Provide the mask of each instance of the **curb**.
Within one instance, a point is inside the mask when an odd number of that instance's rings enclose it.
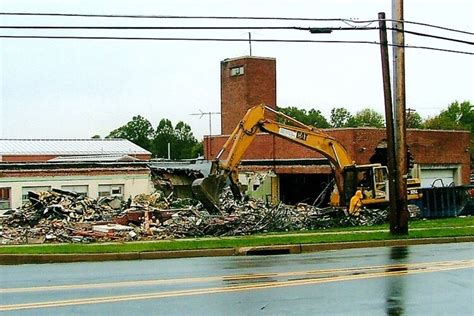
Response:
[[[392,240],[370,241],[331,243],[279,245],[248,247],[228,248],[187,250],[169,251],[136,252],[116,253],[78,254],[0,254],[0,265],[30,264],[53,263],[61,263],[126,260],[165,259],[177,258],[208,257],[252,255],[296,254],[332,250],[340,250],[345,249],[399,246],[468,242],[474,242],[474,236],[464,236],[460,237],[425,238]]]

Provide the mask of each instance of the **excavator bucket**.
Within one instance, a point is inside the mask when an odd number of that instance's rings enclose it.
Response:
[[[225,183],[225,176],[208,175],[208,177],[202,178],[195,180],[192,184],[192,190],[196,199],[198,199],[210,213],[220,213],[219,202],[219,195]]]

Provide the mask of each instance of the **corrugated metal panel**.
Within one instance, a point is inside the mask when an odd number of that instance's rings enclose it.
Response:
[[[0,155],[86,155],[109,154],[150,154],[150,152],[142,148],[127,140],[121,139],[0,139]]]
[[[414,203],[420,207],[423,218],[431,218],[452,217],[459,216],[463,211],[470,198],[469,194],[470,186],[453,186],[451,187],[443,187],[423,188],[418,191],[422,194],[422,199],[417,201]]]

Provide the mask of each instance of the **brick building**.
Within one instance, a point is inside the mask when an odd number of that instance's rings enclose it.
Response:
[[[0,163],[0,210],[20,207],[27,199],[27,195],[29,191],[37,192],[50,190],[54,188],[70,191],[95,198],[106,196],[119,196],[125,199],[144,193],[152,193],[152,185],[150,177],[150,170],[145,162],[75,162],[71,163],[57,162],[30,162],[26,163]]]
[[[240,58],[226,59],[221,62],[221,134],[226,135],[230,134],[250,107],[260,103],[264,103],[273,108],[276,108],[276,59],[272,58],[265,58],[259,57],[247,56]]]
[[[293,203],[303,201],[309,202],[319,195],[331,177],[331,169],[328,160],[316,152],[297,144],[270,134],[259,134],[244,155],[240,168],[242,175],[241,181],[250,191],[262,188],[262,177],[243,176],[254,173],[265,174],[270,183],[260,196],[265,196],[273,201],[281,200],[287,203]],[[214,159],[227,138],[250,107],[262,103],[276,108],[276,59],[245,56],[240,58],[227,59],[221,62],[221,135],[204,138],[206,159]],[[421,179],[424,187],[433,185],[469,184],[470,166],[469,144],[470,136],[469,131],[446,131],[409,129],[407,140],[415,159],[415,165],[411,172],[413,176]],[[383,146],[386,136],[385,129],[367,128],[344,128],[340,129],[328,129],[324,131],[339,140],[357,164],[368,164],[374,156],[377,148]]]

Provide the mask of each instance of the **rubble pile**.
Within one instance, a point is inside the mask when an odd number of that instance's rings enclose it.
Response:
[[[52,189],[51,191],[35,193],[36,192],[28,192],[28,201],[19,209],[9,211],[0,224],[2,228],[2,242],[18,244],[21,243],[41,243],[46,241],[57,242],[83,241],[85,236],[81,236],[81,232],[87,231],[92,229],[92,223],[104,223],[112,221],[115,216],[120,213],[124,203],[120,199],[109,197],[94,199],[72,192],[56,189]]]
[[[345,226],[374,225],[387,222],[387,210],[362,210],[359,216],[347,216],[343,210],[331,208],[320,208],[306,204],[268,206],[263,201],[250,199],[239,201],[235,200],[229,190],[220,195],[221,214],[209,214],[196,200],[173,198],[172,194],[165,196],[161,191],[150,195],[142,194],[126,201],[113,197],[105,197],[94,199],[71,192],[55,189],[39,193],[29,192],[28,201],[20,209],[12,210],[0,219],[1,234],[0,243],[7,244],[17,244],[55,242],[84,242],[170,239],[188,237],[249,235],[254,233],[322,229]]]
[[[160,236],[166,238],[174,238],[208,236],[231,236],[246,235],[255,233],[302,230],[323,229],[334,227],[357,226],[363,225],[368,226],[382,224],[387,221],[388,214],[387,210],[372,210],[366,209],[362,210],[359,216],[347,216],[343,210],[334,208],[321,209],[307,204],[299,204],[294,206],[281,203],[276,206],[270,207],[260,200],[237,201],[233,199],[230,190],[221,195],[221,215],[210,215],[204,210],[198,210],[194,208],[186,209],[174,214],[170,219],[162,223],[161,227],[156,229]]]

